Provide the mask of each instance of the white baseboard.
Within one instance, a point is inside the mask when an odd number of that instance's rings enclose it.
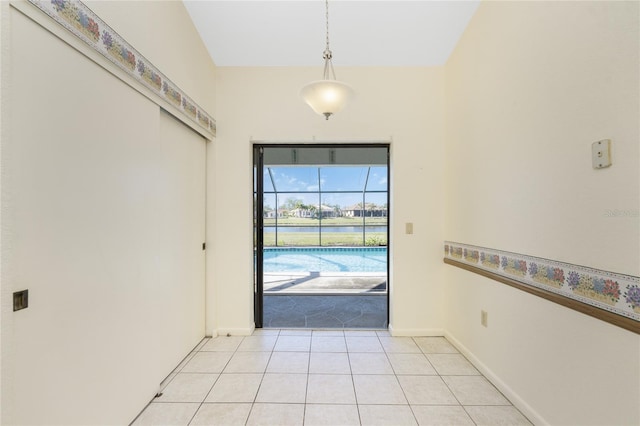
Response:
[[[404,337],[435,336],[444,336],[444,330],[435,328],[431,329],[424,329],[402,328],[395,328],[390,324],[388,328],[389,331],[392,336],[400,337]]]
[[[535,425],[548,425],[549,423],[536,411],[529,405],[514,391],[480,360],[449,332],[445,330],[444,335],[448,341],[456,347],[482,374],[517,408]]]
[[[229,335],[234,336],[249,336],[254,332],[255,326],[244,328],[227,328],[221,327],[216,330],[215,334],[218,336],[225,336]]]

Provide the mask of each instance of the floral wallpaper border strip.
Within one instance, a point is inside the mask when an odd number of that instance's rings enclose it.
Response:
[[[537,287],[640,322],[640,277],[621,274],[510,252],[464,244],[444,241],[444,254],[446,258],[463,263],[503,276],[529,286]]]
[[[215,120],[145,58],[83,3],[78,0],[27,0],[41,10],[92,48],[146,87],[178,109],[189,119],[212,136],[215,136],[216,130]]]

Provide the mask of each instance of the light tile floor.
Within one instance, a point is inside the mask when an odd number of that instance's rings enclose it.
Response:
[[[531,425],[529,421],[443,337],[391,337],[387,331],[262,329],[247,337],[220,337],[204,340],[172,374],[161,396],[153,399],[132,425],[386,425]]]

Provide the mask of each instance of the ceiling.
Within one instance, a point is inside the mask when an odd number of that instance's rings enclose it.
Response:
[[[433,66],[445,63],[479,5],[480,0],[466,1],[389,0],[385,1],[351,0],[329,0],[330,45],[335,66]],[[325,45],[325,5],[323,0],[266,0],[258,1],[236,0],[184,0],[185,5],[216,66],[318,66],[322,64],[322,55]]]

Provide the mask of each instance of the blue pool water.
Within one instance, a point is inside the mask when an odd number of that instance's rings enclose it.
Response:
[[[340,247],[319,247],[317,248],[264,248],[264,272],[362,272],[387,273],[387,247],[344,248]]]

